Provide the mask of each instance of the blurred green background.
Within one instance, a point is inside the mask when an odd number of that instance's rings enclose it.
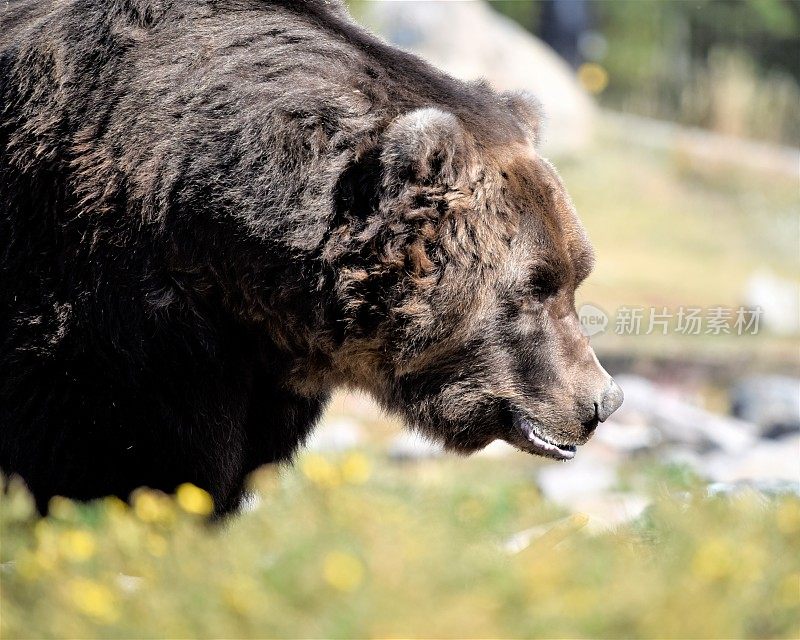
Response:
[[[142,491],[130,508],[112,499],[84,506],[57,499],[51,517],[38,521],[23,488],[15,486],[0,501],[0,620],[3,638],[324,637],[800,637],[800,205],[798,201],[800,70],[800,4],[781,0],[700,0],[680,2],[558,0],[554,2],[350,2],[354,17],[389,40],[466,79],[483,77],[500,89],[527,88],[538,94],[548,115],[543,151],[558,167],[598,253],[597,269],[578,293],[578,302],[603,311],[609,325],[591,338],[601,360],[625,388],[626,404],[567,465],[534,459],[498,442],[473,459],[456,458],[413,436],[361,394],[340,393],[298,464],[259,472],[243,516],[207,526],[208,497],[194,487],[182,487],[175,498]],[[679,310],[698,307],[705,323],[697,336],[678,331]],[[736,310],[761,310],[759,330],[739,335],[732,323]],[[631,334],[615,330],[624,308],[644,311],[642,329]],[[706,330],[713,308],[730,309],[728,332]],[[654,310],[669,315],[668,326],[647,331]]]
[[[796,144],[800,138],[800,122],[797,117],[800,74],[800,4],[787,0],[705,0],[656,2],[644,0],[617,0],[580,3],[560,2],[572,15],[585,14],[585,29],[575,42],[575,60],[600,63],[608,73],[608,84],[597,98],[600,104],[612,109],[707,128],[715,131],[768,140],[781,144]],[[552,23],[553,3],[501,0],[492,3],[493,8],[515,20],[533,33],[542,33]]]

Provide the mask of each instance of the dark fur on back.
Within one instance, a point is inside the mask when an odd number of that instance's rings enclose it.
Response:
[[[498,95],[484,85],[459,82],[357,28],[338,2],[237,0],[72,0],[56,3],[12,0],[0,9],[0,467],[27,480],[41,508],[56,494],[85,498],[111,493],[124,497],[140,484],[167,490],[186,480],[210,490],[221,513],[236,506],[246,474],[261,464],[288,459],[308,435],[334,386],[365,387],[387,406],[424,421],[432,405],[418,394],[439,384],[433,375],[411,392],[397,387],[464,318],[504,290],[493,273],[509,257],[523,206],[500,206],[508,191],[496,182],[510,149],[522,148],[538,128],[516,97]],[[453,268],[467,269],[457,280],[472,291],[466,298],[449,282]],[[476,446],[489,436],[469,436]]]

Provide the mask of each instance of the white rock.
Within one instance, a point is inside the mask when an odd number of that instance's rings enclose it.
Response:
[[[578,454],[576,458],[568,463],[556,463],[542,467],[537,476],[537,483],[543,495],[553,502],[570,508],[578,501],[590,495],[600,495],[608,492],[617,482],[616,466],[600,460],[592,456]]]
[[[648,449],[658,445],[663,439],[659,430],[643,422],[635,422],[627,423],[620,421],[610,421],[598,428],[593,438],[609,447],[622,450],[626,452],[633,452]]]
[[[441,446],[431,442],[415,432],[409,432],[405,431],[394,437],[389,444],[388,451],[390,458],[400,461],[407,460],[419,460],[439,457],[443,454],[443,450]]]
[[[513,446],[502,440],[497,439],[475,454],[478,457],[492,458],[493,459],[509,457],[518,451]]]
[[[744,451],[734,454],[723,452],[714,452],[705,457],[702,472],[711,480],[728,483],[744,480],[785,480],[800,483],[800,437],[795,436],[776,440],[763,440]]]
[[[800,283],[794,281],[781,278],[767,270],[760,270],[751,275],[747,282],[745,296],[748,306],[761,308],[762,314],[760,320],[763,325],[777,333],[784,335],[796,334],[800,332]]]
[[[311,450],[319,452],[340,452],[359,447],[364,440],[361,428],[356,421],[344,417],[340,417],[330,420],[324,420],[309,438],[307,447]]]

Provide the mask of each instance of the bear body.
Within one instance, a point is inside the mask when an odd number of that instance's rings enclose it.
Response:
[[[499,198],[504,189],[490,184],[532,146],[538,119],[529,102],[495,94],[485,85],[459,82],[357,28],[340,4],[321,0],[289,1],[68,0],[58,3],[13,0],[0,10],[0,469],[25,479],[42,510],[54,494],[86,499],[113,493],[125,499],[139,485],[170,491],[183,481],[208,489],[220,514],[236,507],[248,473],[262,464],[288,460],[314,427],[333,388],[359,387],[456,450],[471,451],[504,434],[480,432],[460,420],[511,420],[511,390],[489,408],[489,392],[464,382],[460,363],[477,372],[506,367],[498,351],[476,362],[474,339],[450,340],[499,319],[500,298],[515,286],[512,271],[497,267],[514,259],[522,207],[477,209],[474,218],[451,215],[465,198]],[[559,209],[554,254],[567,290],[580,280],[576,244],[586,243],[576,219]],[[475,407],[469,415],[455,416],[454,375]],[[554,197],[532,193],[522,177],[512,189],[552,205]],[[496,391],[504,371],[487,373]],[[546,233],[538,223],[527,244]],[[492,349],[515,349],[493,338]],[[460,281],[472,291],[466,297],[456,289]],[[557,180],[539,166],[535,174]]]

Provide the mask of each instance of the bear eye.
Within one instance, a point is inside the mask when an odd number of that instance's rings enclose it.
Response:
[[[534,274],[529,280],[527,288],[527,294],[538,300],[543,300],[556,294],[559,289],[559,277],[554,273],[543,271]]]
[[[546,283],[541,283],[533,285],[529,288],[529,294],[535,297],[540,299],[548,297],[554,294],[555,290]]]
[[[558,287],[556,281],[548,278],[537,277],[529,279],[529,281],[518,292],[516,298],[516,306],[522,311],[534,311],[538,305],[554,295],[558,292]]]

